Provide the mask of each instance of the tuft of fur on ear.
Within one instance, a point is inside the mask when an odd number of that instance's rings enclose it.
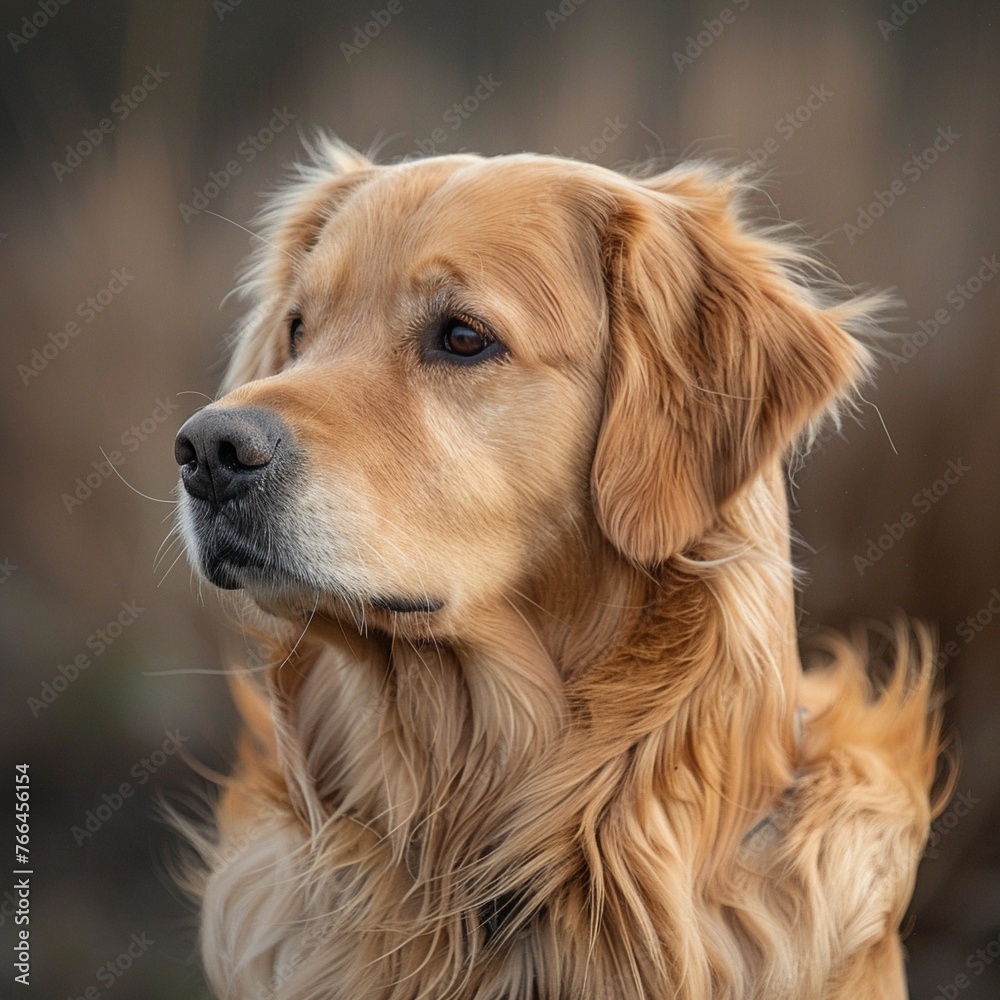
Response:
[[[254,220],[255,230],[262,243],[250,258],[242,276],[238,291],[241,296],[257,304],[241,321],[235,335],[235,349],[221,389],[223,394],[242,384],[272,374],[277,364],[274,339],[260,334],[282,320],[281,311],[287,308],[283,295],[298,263],[315,245],[323,228],[346,197],[378,169],[369,159],[346,144],[319,132],[311,141],[303,141],[309,160],[292,166],[290,176],[283,185],[269,194],[267,204]]]
[[[872,357],[852,334],[874,325],[871,317],[884,301],[875,295],[832,303],[807,285],[803,275],[817,268],[809,255],[789,241],[751,229],[741,218],[739,182],[704,167],[685,166],[645,180],[630,181],[616,192],[602,247],[609,308],[610,352],[604,416],[592,471],[592,493],[601,528],[619,551],[638,564],[655,565],[690,546],[714,524],[722,506],[771,460],[776,459],[848,388],[867,374]]]

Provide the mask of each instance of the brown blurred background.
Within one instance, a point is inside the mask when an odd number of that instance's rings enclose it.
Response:
[[[15,762],[31,764],[33,988],[45,997],[196,998],[205,995],[194,951],[194,918],[165,873],[171,835],[155,817],[155,797],[179,798],[200,782],[174,745],[224,769],[235,728],[219,668],[221,642],[239,637],[173,547],[155,564],[171,521],[169,500],[176,478],[171,442],[180,424],[216,390],[237,305],[225,296],[253,238],[198,206],[249,226],[263,190],[300,154],[300,134],[321,125],[361,148],[382,140],[385,160],[423,151],[556,151],[613,166],[715,153],[734,163],[761,161],[779,217],[802,221],[846,282],[896,289],[908,304],[895,349],[867,397],[881,412],[864,405],[858,422],[823,440],[798,478],[799,559],[811,579],[802,594],[802,632],[902,609],[938,623],[963,764],[955,806],[942,818],[922,869],[908,944],[913,998],[1000,996],[1000,750],[995,739],[1000,702],[997,393],[1000,212],[994,180],[1000,159],[1000,66],[995,3],[936,0],[885,2],[512,0],[502,3],[186,1],[158,5],[100,0],[6,0],[1,4],[0,215],[0,437],[3,459],[0,607],[4,675],[2,777],[12,790]],[[12,996],[10,878],[2,876],[0,994]],[[101,449],[132,488],[110,473]],[[1,833],[5,860],[14,834]]]

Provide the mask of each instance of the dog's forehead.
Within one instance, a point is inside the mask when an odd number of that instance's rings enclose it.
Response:
[[[572,168],[547,158],[451,156],[378,169],[337,207],[309,255],[307,275],[327,286],[335,273],[342,288],[348,282],[377,281],[384,292],[392,284],[423,278],[435,269],[457,275],[470,282],[516,280],[519,273],[564,269],[567,254],[576,255],[582,226],[579,214],[575,213]]]

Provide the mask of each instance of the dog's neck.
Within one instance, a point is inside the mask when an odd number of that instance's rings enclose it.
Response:
[[[314,830],[332,814],[356,819],[377,833],[395,861],[431,896],[445,880],[470,907],[511,895],[529,895],[537,907],[559,892],[579,892],[600,873],[602,900],[626,912],[633,903],[630,870],[642,871],[648,848],[678,859],[678,878],[723,902],[728,880],[717,877],[737,852],[741,839],[790,782],[797,655],[784,482],[778,469],[752,483],[727,509],[722,523],[687,557],[673,559],[656,574],[630,565],[605,544],[598,548],[604,567],[561,561],[559,572],[540,591],[483,612],[466,637],[448,647],[402,642],[330,629],[323,637],[329,651],[312,663],[298,692],[287,685],[294,671],[276,676],[288,713],[282,740],[286,754],[300,754],[308,779],[298,791],[301,811]],[[662,913],[656,926],[668,926],[678,916]],[[450,913],[460,900],[438,901]],[[602,581],[587,593],[584,580]]]
[[[777,462],[727,507],[718,526],[684,557],[671,559],[655,574],[612,555],[610,564],[597,568],[584,564],[578,577],[563,567],[539,591],[556,597],[556,614],[535,614],[534,626],[553,658],[570,721],[561,728],[545,778],[528,787],[540,800],[561,804],[574,824],[586,817],[627,813],[633,803],[660,802],[678,852],[707,883],[734,856],[742,838],[789,784],[795,751],[794,719],[800,674],[784,474]],[[583,593],[579,581],[588,570],[601,589]],[[684,830],[699,830],[699,842],[679,844]],[[593,541],[583,547],[587,553],[607,552]]]

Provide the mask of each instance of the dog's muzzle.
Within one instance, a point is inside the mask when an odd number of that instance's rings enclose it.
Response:
[[[261,537],[274,539],[274,528],[285,506],[288,484],[299,462],[288,426],[272,411],[257,407],[207,408],[192,416],[181,428],[175,441],[175,456],[185,491],[199,561],[207,577],[218,586],[228,589],[243,587],[248,574],[273,570],[274,549],[260,544]]]

